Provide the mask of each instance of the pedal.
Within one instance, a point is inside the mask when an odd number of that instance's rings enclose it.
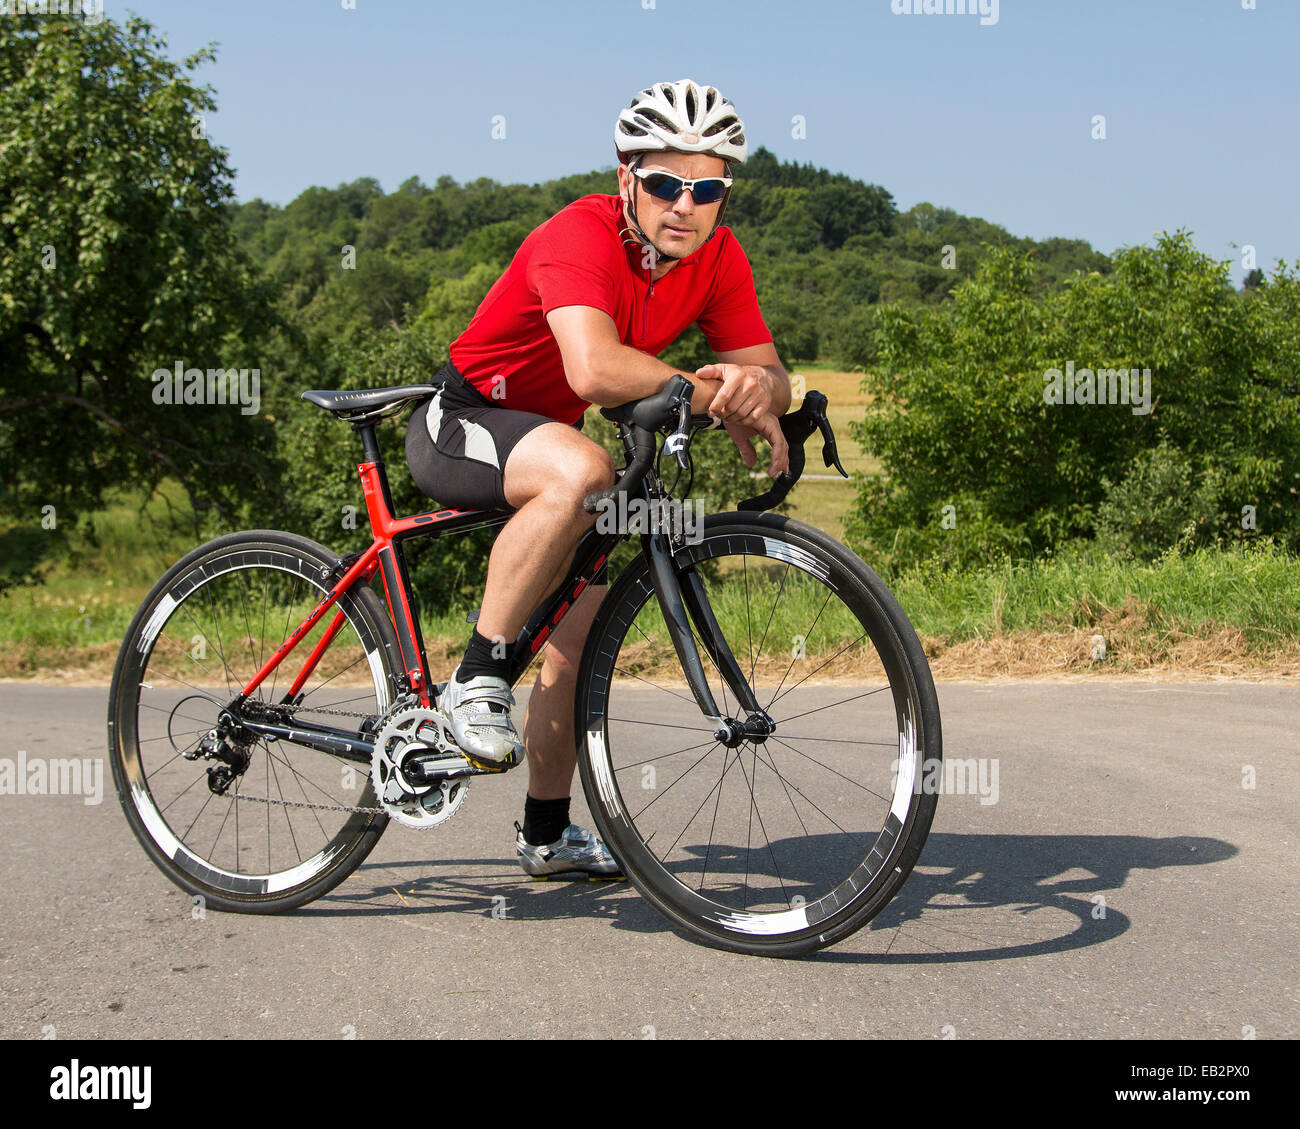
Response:
[[[479,759],[462,750],[462,756],[475,771],[484,774],[500,774],[506,772],[515,767],[522,761],[523,757],[517,757],[506,762],[492,762]]]
[[[474,765],[463,755],[440,753],[431,753],[409,757],[402,764],[403,773],[412,784],[431,784],[439,780],[474,774]]]

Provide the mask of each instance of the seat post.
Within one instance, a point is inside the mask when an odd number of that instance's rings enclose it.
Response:
[[[384,463],[379,446],[376,431],[376,421],[372,419],[361,419],[352,424],[353,429],[362,439],[364,462],[375,464],[381,489],[381,495],[390,516],[395,516],[394,505]]]
[[[360,420],[352,424],[354,432],[358,433],[362,441],[365,461],[375,463],[382,469],[383,463],[382,457],[379,449],[375,427],[375,420]]]

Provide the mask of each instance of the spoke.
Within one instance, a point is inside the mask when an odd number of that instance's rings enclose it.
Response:
[[[705,744],[716,743],[716,741],[708,741],[683,748],[668,754],[663,754],[640,761],[614,769],[615,773],[619,773],[624,772],[648,763],[678,755],[684,752],[688,752],[703,747]]]
[[[217,845],[225,826],[236,803],[232,797],[229,805],[219,827],[208,854],[209,859],[215,861],[215,856]]]
[[[832,595],[832,591],[828,587],[825,599],[814,620],[803,636],[806,649],[813,632]],[[797,659],[792,649],[792,658],[775,691],[772,700],[774,701],[790,672]]]
[[[302,855],[292,825],[289,807],[282,803],[291,842],[298,862],[302,863]],[[274,776],[277,792],[281,801],[285,799],[279,780],[278,773],[275,772],[275,758],[268,758],[268,777]],[[269,831],[269,819],[268,821],[268,833]]]
[[[694,732],[707,732],[712,733],[712,729],[668,723],[654,722],[635,719],[612,717],[607,717],[606,721],[616,721],[641,726],[646,725],[658,727],[666,727],[670,728],[683,729]]]
[[[221,658],[228,691],[232,689],[231,668],[226,656],[220,630],[219,617],[216,606],[216,602],[211,590],[210,586],[216,582],[215,578],[203,584],[198,589],[206,598],[209,606],[212,610],[213,626],[217,636],[217,645],[219,654]]]
[[[647,810],[699,764],[706,759],[720,743],[715,741],[709,749],[703,754],[689,767],[676,778],[673,782],[660,792],[659,792],[641,809],[632,816],[633,822]]]
[[[325,710],[359,701],[372,701],[374,696],[373,693],[364,693],[353,697],[343,699],[336,701],[332,701],[327,705],[323,705],[318,707],[303,705],[296,707],[297,711],[305,710],[311,712],[316,712],[320,710]]]
[[[266,622],[267,606],[269,595],[269,574],[263,572],[263,602],[259,643],[259,656],[258,669],[260,670],[264,663],[263,653],[266,642]],[[258,690],[259,700],[265,700],[263,686],[259,685]]]
[[[757,778],[756,766],[758,762],[756,747],[753,751],[755,766],[755,771],[753,780],[747,775],[741,762],[741,770],[749,786],[751,799],[751,810],[750,814],[751,828],[753,816],[757,814],[761,832],[764,838],[782,894],[789,907],[790,901],[770,839],[767,834],[763,820],[757,804],[754,788]],[[742,900],[742,908],[747,908],[748,898],[748,882],[750,849],[747,841],[746,864],[746,875],[745,879],[746,893]],[[738,762],[741,759],[738,752]]]
[[[791,566],[787,563],[782,575],[780,585],[762,635],[757,653],[753,657],[749,677],[752,686],[754,670],[761,655],[764,643],[778,604],[784,589],[786,579]]]
[[[241,608],[246,627],[249,653],[251,660],[254,642],[250,624],[248,618],[247,604],[248,580],[247,574],[250,570],[241,569],[237,571],[241,574],[242,585],[235,585],[243,588],[241,596]],[[254,672],[261,667],[260,660],[254,668]],[[260,657],[260,643],[257,648]]]
[[[742,562],[742,571],[744,580],[747,634],[748,656],[751,660],[751,677],[753,666],[753,652],[752,629],[750,610],[747,564],[748,554],[741,554]]]
[[[285,621],[280,634],[281,643],[276,646],[281,646],[287,637],[288,631],[288,625],[292,614],[300,584],[300,578],[294,574],[293,597],[287,601]],[[281,664],[278,662],[272,673],[272,684],[267,697],[274,702],[275,688],[278,678],[278,674]]]
[[[304,786],[302,775],[294,768],[288,758],[287,750],[284,754],[284,763],[293,776],[298,785],[304,801],[311,803]],[[323,839],[328,843],[330,839],[321,822],[318,812],[313,808],[308,808],[317,823]],[[316,788],[327,795],[323,789],[313,781],[307,780]],[[268,756],[271,754],[267,748]],[[341,801],[334,801],[340,804]]]
[[[360,656],[350,664],[321,682],[303,695],[304,702],[313,694],[319,692],[322,688],[354,667],[367,660],[367,656],[363,650]],[[356,698],[343,700],[347,702],[354,701],[364,698],[368,699],[371,696],[362,694]],[[337,702],[332,705],[341,705],[345,702]],[[301,705],[299,708],[310,708]]]
[[[795,815],[805,836],[809,834],[808,830],[790,795],[790,788],[785,779],[777,769],[774,762],[769,753],[767,758],[762,761],[774,774],[781,783]],[[754,745],[756,756],[758,752],[758,745]]]
[[[644,682],[653,687],[680,699],[695,704],[693,698],[688,698],[681,694],[652,682],[640,676],[624,670],[616,666],[615,668],[617,672]],[[656,645],[640,626],[635,618],[631,624],[652,647]],[[668,646],[671,650],[671,641]]]
[[[702,892],[704,882],[707,872],[707,866],[712,844],[723,783],[730,766],[729,758],[724,756],[724,764],[717,783],[711,791],[716,791],[714,811],[711,822],[705,856],[702,867],[700,882],[697,892]],[[708,796],[707,793],[703,802],[707,802]]]
[[[845,834],[854,834],[843,827],[832,817],[806,795],[798,786],[791,783],[789,786],[825,818],[838,830]],[[771,770],[775,773],[775,767]]]
[[[214,793],[210,792],[187,828],[184,834],[180,837],[183,842],[187,840],[194,826],[202,815],[210,801],[212,800]]]
[[[858,782],[798,749],[773,735],[772,739],[794,752],[829,772],[865,791],[886,803],[890,802],[889,798]]]
[[[815,741],[827,743],[842,743],[857,746],[873,746],[894,749],[898,746],[898,741],[862,741],[851,739],[839,739],[806,735],[781,734],[788,741],[800,740],[809,741]]]
[[[828,706],[821,706],[810,709],[783,719],[786,722],[814,713],[819,713],[861,698],[873,695],[889,688],[887,686],[874,689],[834,703]]]
[[[865,631],[854,640],[846,645],[824,662],[788,688],[780,697],[786,696],[804,682],[859,642],[867,635]],[[768,704],[768,711],[775,703],[777,699],[775,696]]]
[[[344,806],[343,801],[329,792],[309,777],[304,776],[298,772],[287,758],[287,752],[282,756],[277,755],[266,745],[263,750],[269,758],[284,766],[286,770],[298,778],[300,789],[304,780],[333,803]],[[304,800],[308,798],[304,790]]]
[[[723,778],[729,770],[730,761],[728,755],[731,750],[724,750],[724,761],[723,770],[718,782],[711,788],[668,849],[658,860],[665,865],[668,857],[681,839],[686,833],[710,797],[716,791],[720,792],[719,787]],[[705,867],[707,867],[707,860],[710,846],[706,845]],[[714,819],[716,822],[716,803],[715,805]],[[711,846],[712,825],[710,831],[710,844]]]
[[[201,780],[205,779],[205,774],[200,773],[195,779],[180,792],[170,801],[163,808],[159,809],[159,814],[164,815],[167,809],[178,800],[192,787]]]
[[[176,760],[184,755],[182,752],[177,752],[162,765],[158,768],[150,771],[148,774],[150,777],[159,775]]]
[[[693,706],[697,705],[694,700],[651,681],[633,673],[616,666],[615,671],[627,677],[636,679],[645,683],[656,689],[669,694],[681,700],[689,703]]]
[[[208,676],[213,676],[211,671],[201,662],[193,656],[192,651],[188,651],[182,647],[165,632],[160,632],[158,638],[168,643],[181,655],[187,658],[193,663],[201,668]],[[189,611],[187,602],[183,606],[193,623],[198,626],[197,622]]]

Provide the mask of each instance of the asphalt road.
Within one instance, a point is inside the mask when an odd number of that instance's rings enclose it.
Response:
[[[1294,1038],[1299,1034],[1296,803],[1300,788],[1295,688],[1273,684],[1039,683],[940,685],[946,756],[997,759],[997,803],[972,795],[943,795],[925,852],[903,891],[868,927],[831,949],[797,962],[745,957],[704,948],[680,936],[626,884],[530,883],[514,861],[512,821],[521,817],[525,775],[476,781],[463,810],[443,828],[421,833],[392,825],[366,863],[331,894],[289,915],[270,917],[191,912],[191,901],[146,858],[122,815],[105,761],[102,803],[75,796],[0,795],[0,1035],[10,1038],[547,1037],[1223,1038]],[[43,687],[0,684],[0,758],[105,756],[105,689]]]

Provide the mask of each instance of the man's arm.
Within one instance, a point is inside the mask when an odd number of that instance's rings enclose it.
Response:
[[[551,310],[545,317],[560,348],[567,380],[578,397],[600,406],[614,406],[651,395],[663,388],[678,370],[645,353],[621,343],[615,322],[603,311],[587,306],[566,306]],[[692,381],[696,386],[691,409],[703,415],[722,386],[721,378],[700,374]]]
[[[649,355],[622,343],[612,318],[603,311],[583,305],[554,308],[545,316],[561,351],[567,381],[580,398],[602,406],[613,406],[654,394],[678,371]],[[751,404],[771,405],[776,397],[767,390],[770,382],[783,390],[785,407],[789,405],[789,381],[777,360],[779,377],[761,366],[711,365],[699,370],[693,377],[692,411],[699,414],[710,413],[722,417],[746,464],[754,467],[757,458],[750,440],[755,433],[763,436],[772,446],[769,473],[773,476],[788,469],[788,447],[775,415],[766,407],[751,412]],[[727,354],[746,355],[768,349],[772,360],[777,357],[771,343]],[[734,388],[728,402],[718,403],[729,374]],[[725,369],[714,374],[708,369]]]

